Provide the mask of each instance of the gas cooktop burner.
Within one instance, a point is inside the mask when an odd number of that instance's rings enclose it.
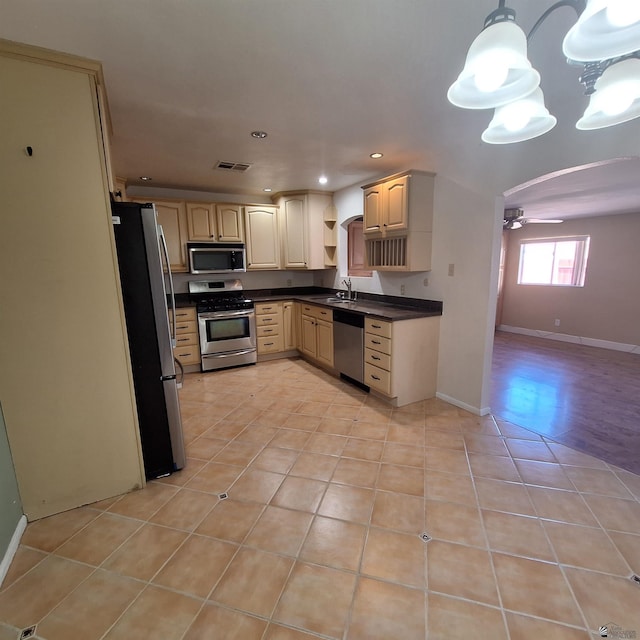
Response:
[[[196,308],[198,313],[219,311],[250,309],[254,308],[254,304],[252,300],[245,297],[242,288],[242,284],[239,279],[231,280],[189,281],[189,292],[192,298],[196,303]]]
[[[198,313],[217,311],[249,309],[254,308],[254,302],[250,299],[244,298],[244,296],[234,297],[226,297],[222,296],[217,298],[210,297],[196,301],[196,309]]]

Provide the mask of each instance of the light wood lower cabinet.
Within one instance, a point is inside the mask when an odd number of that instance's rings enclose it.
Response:
[[[397,407],[433,397],[436,391],[439,326],[440,316],[390,322],[365,317],[364,383],[376,392],[386,397]]]
[[[200,353],[198,330],[196,311],[195,307],[183,307],[175,309],[176,346],[173,351],[174,357],[184,365],[190,365],[199,364],[201,360]],[[173,314],[170,310],[170,323],[174,322]]]
[[[308,356],[329,367],[333,367],[334,362],[333,355],[333,312],[329,309],[315,305],[301,304],[301,337],[300,350]]]

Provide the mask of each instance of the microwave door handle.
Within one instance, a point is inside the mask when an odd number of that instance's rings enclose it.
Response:
[[[174,319],[172,326],[171,340],[172,348],[176,348],[176,331],[175,310],[176,307],[175,302],[175,293],[167,245],[163,230],[161,225],[158,225],[158,231],[160,242],[166,263],[168,276],[171,304],[171,309]]]

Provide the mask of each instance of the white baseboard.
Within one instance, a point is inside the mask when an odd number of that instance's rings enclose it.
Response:
[[[488,415],[490,412],[490,407],[479,408],[475,407],[442,393],[436,392],[436,397],[448,403],[463,409],[475,415],[482,416]]]
[[[502,331],[553,340],[588,346],[601,348],[629,353],[640,354],[640,345],[636,345],[585,337],[539,330],[530,329],[505,325],[499,325],[497,328]]]
[[[8,571],[12,561],[18,549],[21,538],[27,526],[27,519],[25,515],[22,515],[17,524],[16,528],[8,546],[7,550],[0,564],[0,586],[1,586]]]

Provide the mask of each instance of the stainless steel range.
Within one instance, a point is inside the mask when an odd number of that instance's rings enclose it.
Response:
[[[196,308],[198,321],[202,372],[229,367],[257,363],[256,340],[256,327],[254,302],[244,296],[241,280],[229,280],[189,281],[189,292],[192,298],[196,300]]]

